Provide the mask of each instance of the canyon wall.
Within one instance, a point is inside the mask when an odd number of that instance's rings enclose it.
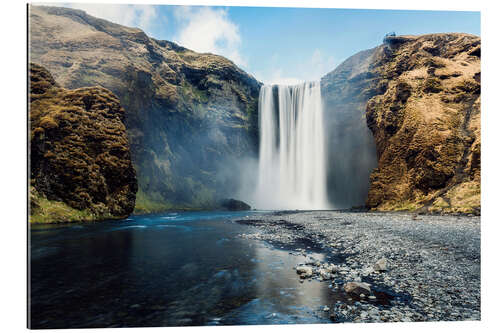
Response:
[[[237,191],[243,172],[241,168],[246,158],[256,157],[258,136],[257,120],[258,96],[261,84],[227,59],[218,55],[197,53],[170,42],[152,39],[139,29],[126,27],[93,17],[80,10],[53,7],[29,6],[29,36],[31,61],[41,64],[49,70],[63,87],[73,89],[88,86],[102,86],[117,95],[125,111],[124,119],[131,148],[131,153],[139,184],[136,207],[136,212],[159,211],[169,209],[209,209],[217,206],[218,200],[232,195]]]

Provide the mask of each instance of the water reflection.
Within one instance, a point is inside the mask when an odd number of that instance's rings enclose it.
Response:
[[[325,318],[318,315],[318,308],[327,304],[329,291],[326,284],[315,281],[300,282],[292,267],[306,259],[302,256],[291,255],[286,251],[275,249],[264,243],[240,238],[239,233],[248,233],[251,227],[227,221],[234,215],[226,213],[181,213],[174,215],[154,215],[134,217],[119,222],[31,228],[31,322],[33,328],[59,328],[192,325],[326,322]],[[315,259],[323,259],[320,254]]]
[[[276,324],[329,322],[319,311],[324,305],[329,304],[329,290],[326,284],[313,280],[301,282],[293,267],[304,262],[307,259],[303,256],[290,255],[289,251],[278,250],[263,243],[257,243],[253,245],[255,258],[250,261],[256,263],[254,277],[256,286],[254,298],[251,302],[227,315],[221,322],[226,323],[267,324]],[[323,260],[324,256],[320,253],[311,255],[316,260]]]

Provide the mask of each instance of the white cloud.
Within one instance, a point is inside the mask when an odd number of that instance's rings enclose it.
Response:
[[[241,66],[246,66],[247,62],[240,53],[241,39],[238,26],[231,21],[226,10],[207,7],[190,7],[180,6],[175,9],[174,15],[179,24],[179,32],[175,38],[175,42],[183,46],[198,52],[206,52],[224,56]]]
[[[323,76],[334,69],[335,61],[333,56],[325,56],[319,49],[315,49],[312,55],[310,62],[311,67],[309,72],[310,80],[319,80]]]
[[[109,4],[101,4],[83,3],[81,4],[73,3],[67,4],[58,4],[67,7],[84,10],[88,14],[100,18],[105,19],[112,22],[131,27],[137,27],[150,34],[150,29],[154,21],[158,16],[158,14],[155,6],[149,5],[131,5]]]
[[[333,56],[325,56],[321,50],[315,48],[310,57],[303,62],[296,65],[290,68],[284,68],[280,66],[280,55],[274,53],[270,58],[270,66],[272,70],[265,73],[258,71],[255,74],[257,79],[261,80],[266,84],[279,84],[292,85],[307,81],[313,81],[320,80],[322,76],[323,76],[334,69],[336,64]]]
[[[265,84],[271,84],[292,85],[296,85],[306,80],[297,77],[287,76],[282,68],[276,68],[271,71],[265,74],[261,72],[256,72],[255,75],[257,79],[262,81]]]

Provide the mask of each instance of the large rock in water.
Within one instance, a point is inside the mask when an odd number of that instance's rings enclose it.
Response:
[[[32,63],[29,70],[30,94],[30,193],[32,222],[62,222],[88,220],[92,221],[111,218],[123,218],[131,214],[134,208],[137,189],[136,175],[131,161],[128,141],[123,122],[124,111],[116,97],[109,90],[97,87],[68,90],[59,87],[49,72],[41,66]]]
[[[234,199],[223,199],[220,203],[221,207],[230,211],[237,211],[250,210],[251,206],[242,201]]]
[[[98,85],[108,89],[118,96],[125,111],[124,121],[131,146],[132,159],[137,172],[139,187],[136,211],[149,211],[173,208],[213,208],[221,198],[233,196],[241,176],[239,165],[245,156],[256,156],[258,130],[257,117],[259,88],[261,84],[225,58],[211,54],[200,54],[179,46],[174,43],[151,38],[139,29],[126,27],[93,17],[80,10],[53,7],[29,6],[30,55],[32,60],[48,68],[62,86],[70,89]]]
[[[345,162],[337,158],[340,169],[356,164],[356,158],[360,158],[359,165],[365,168],[361,175],[366,175],[367,166],[377,166],[371,174],[367,196],[366,205],[374,210],[424,210],[432,212],[460,213],[480,213],[480,38],[474,35],[453,33],[416,36],[402,36],[388,37],[383,45],[354,55],[321,80],[327,111],[340,113],[345,128],[361,126],[348,117],[361,118],[363,111],[366,123],[374,136],[377,160],[374,165],[360,139],[353,139],[353,130],[340,130],[339,135],[351,138],[353,151],[347,154],[354,162]],[[342,186],[342,179],[332,179],[338,183]],[[360,134],[367,129],[358,129]],[[365,153],[358,147],[364,147]]]

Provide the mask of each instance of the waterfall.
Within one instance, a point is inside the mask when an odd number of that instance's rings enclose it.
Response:
[[[259,128],[260,140],[258,180],[255,201],[256,207],[260,209],[326,209],[330,208],[327,198],[326,181],[326,154],[320,82],[309,82],[293,86],[280,85],[276,86],[265,85],[260,89],[259,104]]]

